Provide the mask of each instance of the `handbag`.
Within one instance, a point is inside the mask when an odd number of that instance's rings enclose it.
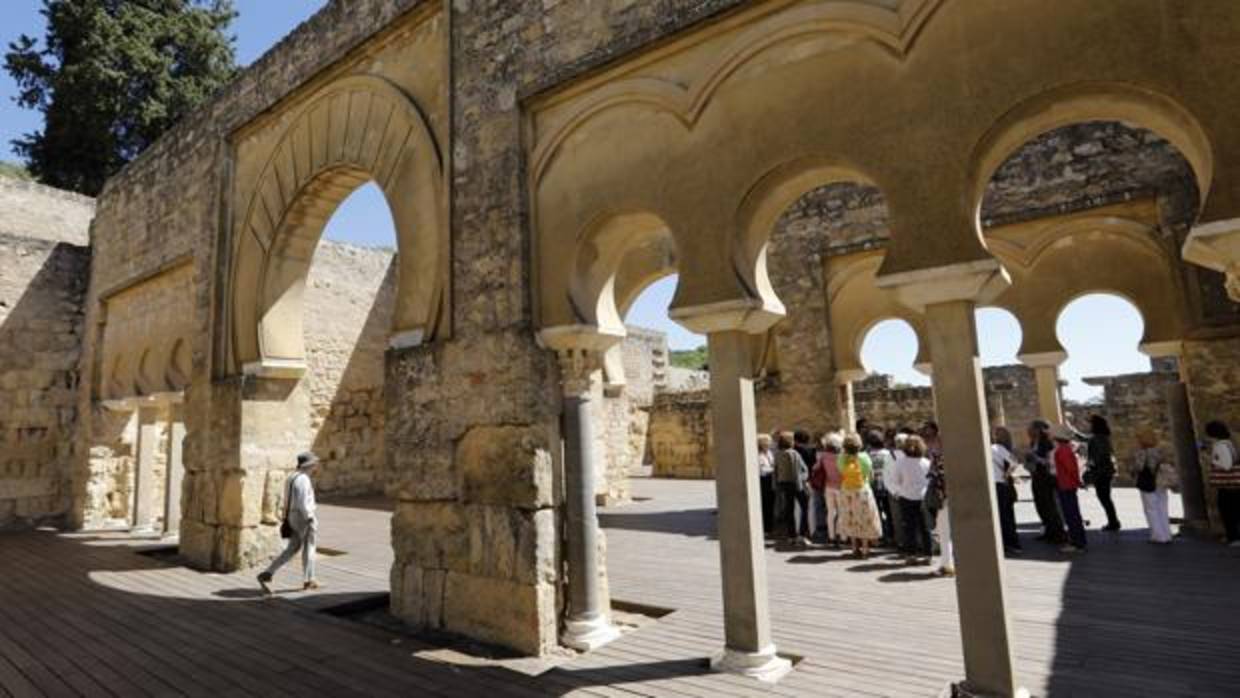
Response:
[[[1157,477],[1155,472],[1147,465],[1141,468],[1136,477],[1136,488],[1142,492],[1150,493],[1156,491],[1157,487]]]
[[[291,496],[292,484],[296,481],[297,474],[289,482],[285,499],[283,516],[280,527],[280,535],[282,539],[290,539],[293,535],[293,528],[289,521],[289,512],[291,501]]]

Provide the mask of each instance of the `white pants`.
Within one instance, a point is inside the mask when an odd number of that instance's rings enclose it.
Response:
[[[954,569],[954,550],[951,535],[949,509],[945,504],[937,513],[936,517],[935,534],[938,538],[940,549],[940,555],[937,568]]]
[[[838,539],[838,523],[840,507],[840,498],[841,490],[825,488],[826,506],[826,519],[829,541],[834,541]]]
[[[1150,540],[1159,543],[1164,543],[1172,541],[1172,533],[1169,520],[1168,505],[1168,490],[1159,488],[1154,492],[1141,492],[1141,496],[1145,515],[1150,531]]]
[[[288,539],[286,547],[277,558],[273,560],[266,570],[266,574],[273,575],[284,565],[290,561],[298,552],[302,552],[303,581],[308,582],[315,579],[317,523],[314,519],[307,522],[296,521],[297,517],[292,517],[290,522],[293,526],[293,535]]]

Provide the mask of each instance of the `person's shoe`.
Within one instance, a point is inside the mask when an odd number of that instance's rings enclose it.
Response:
[[[267,572],[262,572],[257,576],[257,580],[265,595],[271,595],[272,591],[269,585],[272,580],[272,575]]]
[[[303,590],[309,591],[318,590],[322,588],[321,584],[315,580],[304,582],[303,586]]]
[[[1009,556],[1021,556],[1023,553],[1023,549],[1019,547],[1006,547],[1005,550],[1005,554]]]
[[[1066,544],[1060,548],[1060,552],[1067,553],[1076,553],[1083,552],[1083,549],[1070,544]]]
[[[956,575],[954,568],[948,567],[941,567],[934,573],[940,577],[949,577],[947,578],[955,577]]]
[[[1112,523],[1114,524],[1109,524],[1102,529],[1105,531],[1112,532],[1116,532],[1122,529],[1119,523]]]

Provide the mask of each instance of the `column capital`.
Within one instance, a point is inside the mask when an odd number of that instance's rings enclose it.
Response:
[[[773,305],[761,299],[748,298],[670,309],[669,317],[694,333],[707,335],[719,332],[736,331],[752,334],[761,334],[766,332],[785,316],[785,308],[781,305]]]
[[[1184,348],[1184,342],[1179,340],[1170,340],[1166,341],[1144,342],[1139,347],[1140,352],[1152,358],[1182,357]]]
[[[1240,217],[1195,226],[1186,239],[1181,251],[1183,260],[1222,273],[1226,274],[1226,287],[1229,297],[1234,301],[1240,302]]]
[[[971,301],[980,304],[990,302],[1010,286],[1011,280],[1006,270],[997,259],[989,258],[941,266],[877,276],[876,285],[880,288],[893,289],[902,304],[918,312],[924,312],[927,306],[960,301]]]
[[[1051,351],[1021,354],[1017,358],[1024,365],[1031,368],[1056,367],[1061,366],[1068,358],[1066,351],[1058,350],[1060,351]]]
[[[595,375],[602,369],[605,352],[624,338],[624,333],[610,332],[591,325],[566,325],[546,328],[537,333],[542,344],[555,352],[560,365],[562,390],[565,396],[585,396],[589,394]]]
[[[865,369],[842,369],[835,372],[834,380],[837,385],[841,385],[853,383],[864,379],[868,374]]]

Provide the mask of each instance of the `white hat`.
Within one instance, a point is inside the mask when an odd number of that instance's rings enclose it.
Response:
[[[1075,436],[1075,432],[1067,426],[1063,424],[1056,424],[1051,429],[1051,437],[1056,440],[1071,441]]]

